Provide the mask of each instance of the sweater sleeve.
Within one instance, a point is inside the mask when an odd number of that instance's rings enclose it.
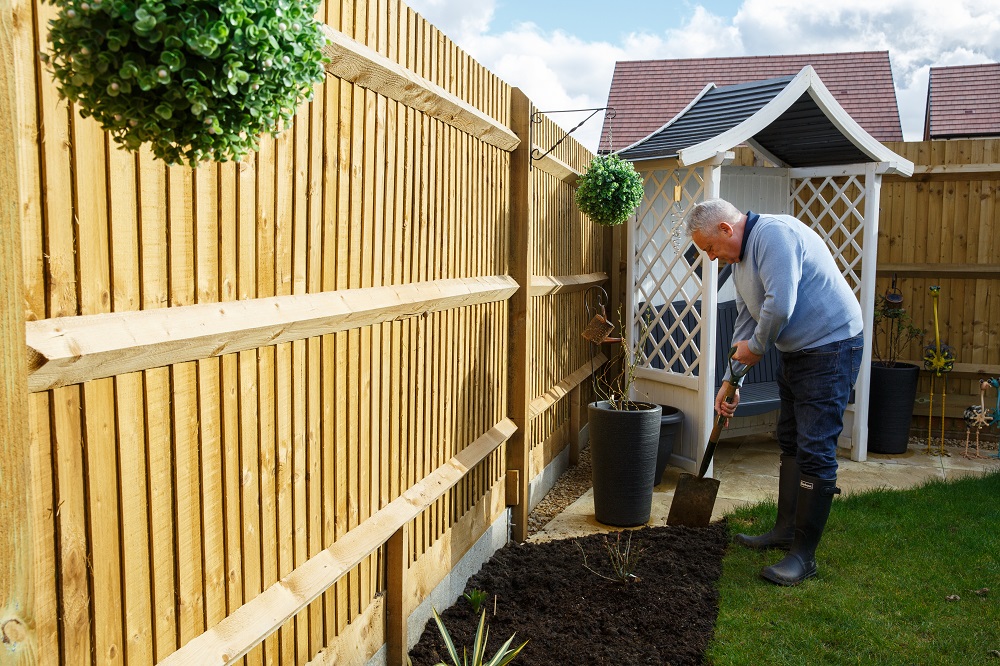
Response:
[[[788,322],[795,308],[798,286],[802,276],[802,262],[803,250],[800,239],[789,229],[782,225],[774,225],[761,230],[765,232],[752,239],[756,261],[755,269],[764,289],[764,299],[757,325],[748,343],[750,351],[762,356],[774,342]]]
[[[736,297],[737,313],[737,318],[734,324],[734,331],[732,340],[719,340],[718,344],[726,346],[726,354],[728,358],[729,350],[733,343],[742,340],[749,340],[753,334],[757,323],[752,317],[747,309],[743,300],[737,291]],[[731,373],[727,363],[724,374],[723,381],[730,381]],[[741,370],[741,366],[736,369]]]

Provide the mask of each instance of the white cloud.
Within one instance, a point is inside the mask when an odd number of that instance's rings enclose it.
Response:
[[[660,31],[640,29],[624,36],[619,43],[583,40],[562,29],[549,32],[527,22],[499,35],[489,31],[496,0],[412,0],[410,4],[442,29],[474,57],[510,84],[521,88],[541,109],[588,108],[605,106],[615,62],[621,60],[884,50],[889,50],[905,139],[921,139],[929,67],[1000,61],[1000,13],[990,3],[972,0],[878,0],[745,0],[734,17],[720,17],[698,4],[680,26]],[[595,150],[600,132],[601,118],[594,118],[573,134],[585,145]],[[568,115],[553,117],[562,127],[571,127],[583,118]]]

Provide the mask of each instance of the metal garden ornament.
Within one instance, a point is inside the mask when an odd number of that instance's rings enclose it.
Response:
[[[931,372],[930,399],[928,421],[928,437],[926,453],[938,455],[947,455],[944,446],[944,430],[947,393],[946,392],[947,381],[946,374],[952,371],[955,361],[955,356],[953,348],[941,343],[939,326],[938,305],[940,286],[931,286],[930,291],[932,296],[935,331],[935,343],[924,348],[923,358],[925,369]],[[933,439],[933,415],[935,384],[935,377],[942,377],[941,420],[941,437],[938,451],[933,451],[932,445]]]

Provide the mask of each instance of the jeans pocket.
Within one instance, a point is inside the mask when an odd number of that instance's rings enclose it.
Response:
[[[859,373],[863,356],[863,345],[853,346],[852,345],[851,350],[852,386],[856,379]]]
[[[801,354],[811,357],[830,356],[836,356],[840,351],[840,342],[835,342],[801,350]]]

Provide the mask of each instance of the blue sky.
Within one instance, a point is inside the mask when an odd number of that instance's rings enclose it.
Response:
[[[507,82],[524,90],[539,108],[547,110],[604,107],[616,60],[764,55],[874,50],[889,51],[905,140],[921,139],[929,68],[1000,61],[1000,0],[687,0],[574,0],[408,0],[409,5],[445,32],[465,50]],[[590,149],[595,149],[602,120],[597,116],[573,134]],[[583,118],[564,113],[553,120],[570,128]]]

